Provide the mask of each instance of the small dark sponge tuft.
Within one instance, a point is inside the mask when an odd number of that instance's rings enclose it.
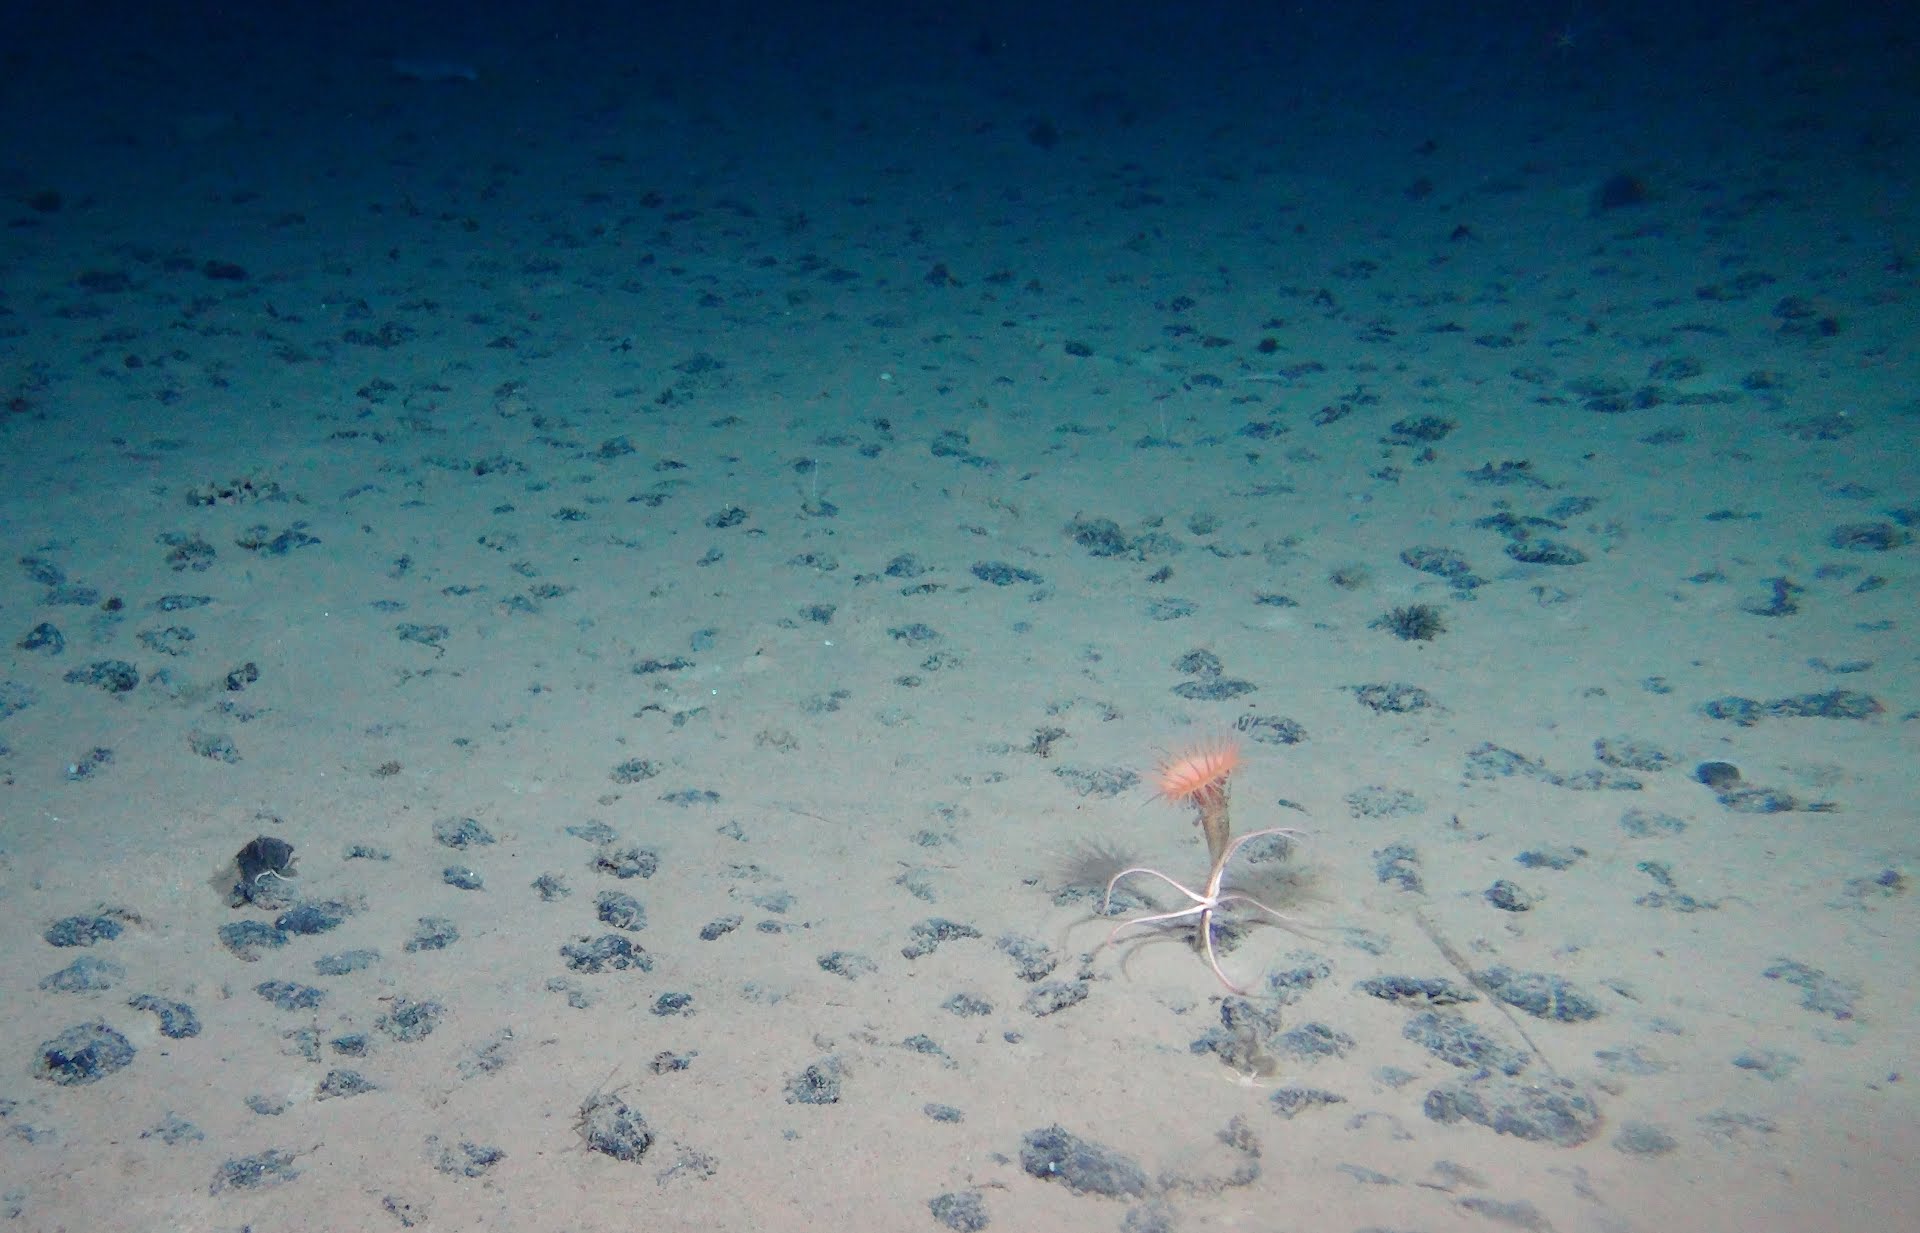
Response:
[[[1446,632],[1447,627],[1442,610],[1438,606],[1427,604],[1413,604],[1392,609],[1372,623],[1372,627],[1386,629],[1402,640],[1429,641]]]

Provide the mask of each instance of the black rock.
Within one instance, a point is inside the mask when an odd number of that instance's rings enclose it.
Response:
[[[1742,777],[1739,768],[1731,763],[1719,761],[1702,762],[1695,768],[1694,777],[1697,781],[1718,791],[1739,783]]]
[[[329,1071],[317,1088],[315,1098],[321,1100],[354,1096],[377,1090],[377,1085],[353,1070],[335,1069]]]
[[[66,643],[63,635],[57,627],[47,622],[41,622],[32,628],[17,645],[21,650],[42,652],[49,655],[58,655],[64,652]]]
[[[1024,1135],[1020,1158],[1021,1166],[1030,1176],[1059,1181],[1075,1193],[1088,1193],[1116,1197],[1140,1197],[1148,1192],[1148,1177],[1136,1163],[1111,1149],[1075,1136],[1057,1124]]]
[[[289,935],[262,921],[249,920],[230,923],[219,927],[218,936],[223,946],[241,960],[249,962],[258,961],[260,950],[277,948],[286,945]]]
[[[1415,686],[1395,683],[1359,685],[1352,688],[1358,701],[1369,709],[1379,713],[1403,714],[1432,708],[1435,704],[1431,695],[1425,690]]]
[[[1450,1123],[1466,1119],[1496,1132],[1531,1141],[1571,1148],[1589,1140],[1597,1133],[1603,1120],[1593,1099],[1564,1081],[1531,1085],[1493,1076],[1431,1091],[1423,1103],[1424,1113],[1435,1122]]]
[[[437,820],[433,826],[434,839],[441,845],[458,850],[490,845],[496,842],[495,837],[475,819],[468,817],[460,818],[450,817]]]
[[[261,835],[250,841],[236,854],[235,859],[244,888],[258,887],[264,879],[287,879],[294,876],[295,855],[293,846],[280,838]]]
[[[414,932],[402,948],[409,953],[446,949],[459,939],[460,935],[457,927],[450,919],[439,917],[422,917],[418,921]]]
[[[1003,562],[977,562],[970,568],[974,576],[995,586],[1008,586],[1017,583],[1043,583],[1043,577],[1035,572]]]
[[[983,933],[976,928],[941,918],[930,918],[912,926],[910,930],[911,942],[900,951],[905,959],[917,959],[932,953],[940,944],[953,939],[981,938]]]
[[[159,1029],[163,1036],[174,1039],[182,1039],[197,1036],[201,1030],[201,1023],[196,1014],[188,1004],[160,998],[152,995],[139,995],[129,1000],[128,1004],[131,1008],[155,1014],[159,1019]]]
[[[1172,690],[1177,696],[1194,701],[1224,701],[1243,696],[1256,688],[1252,683],[1241,679],[1220,678],[1215,679],[1187,681],[1174,686]]]
[[[988,1227],[989,1220],[982,1195],[976,1191],[941,1194],[929,1201],[929,1212],[936,1222],[956,1233],[978,1233]]]
[[[639,1161],[654,1143],[654,1136],[643,1117],[614,1093],[597,1093],[581,1106],[580,1131],[589,1148],[618,1160],[631,1163]]]
[[[1559,976],[1549,973],[1515,971],[1502,965],[1479,972],[1478,979],[1480,985],[1499,999],[1537,1018],[1569,1023],[1591,1020],[1602,1013],[1598,1003]]]
[[[313,935],[331,931],[344,922],[353,912],[352,906],[340,900],[300,903],[274,920],[274,927],[286,934]]]
[[[1274,1091],[1269,1102],[1275,1113],[1282,1118],[1289,1120],[1310,1109],[1345,1102],[1346,1098],[1335,1093],[1321,1089],[1296,1087],[1285,1087]]]
[[[442,1004],[432,1001],[417,1002],[402,995],[389,1004],[389,1010],[376,1018],[374,1027],[400,1043],[411,1043],[424,1038],[434,1030],[445,1009]]]
[[[627,939],[618,935],[607,934],[593,939],[581,939],[578,943],[562,946],[561,953],[569,970],[593,974],[636,969],[651,972],[653,965],[651,956]]]
[[[1605,180],[1594,193],[1593,204],[1595,213],[1645,204],[1649,196],[1647,186],[1640,177],[1627,173],[1616,173]]]
[[[1084,519],[1076,517],[1067,527],[1068,533],[1077,544],[1096,557],[1118,557],[1128,555],[1134,548],[1117,523],[1105,518]]]
[[[47,943],[56,947],[83,947],[117,938],[123,930],[122,923],[107,914],[88,916],[70,916],[55,922],[47,927],[42,936]]]
[[[1861,992],[1858,986],[1830,976],[1819,970],[1797,961],[1782,959],[1764,970],[1763,975],[1769,979],[1781,980],[1802,990],[1800,1004],[1803,1008],[1843,1022],[1855,1017],[1855,1003]]]
[[[1419,859],[1416,851],[1410,844],[1396,843],[1373,852],[1376,880],[1385,885],[1392,885],[1404,891],[1419,892],[1423,890],[1423,882],[1419,869]]]
[[[1413,1017],[1403,1030],[1403,1035],[1443,1061],[1465,1070],[1495,1070],[1510,1075],[1519,1074],[1531,1062],[1531,1056],[1524,1051],[1503,1045],[1477,1026],[1456,1014],[1431,1011]]]
[[[129,692],[138,686],[141,676],[133,665],[123,660],[104,660],[67,672],[62,679],[69,683],[93,685],[115,694]]]
[[[255,1190],[292,1181],[299,1176],[299,1171],[293,1167],[294,1153],[273,1149],[253,1156],[231,1159],[223,1163],[217,1171],[209,1193],[217,1194],[227,1189]]]
[[[314,969],[319,975],[338,976],[366,969],[379,960],[379,951],[369,948],[359,948],[322,956],[314,961]]]
[[[1022,1008],[1036,1017],[1046,1017],[1084,1001],[1090,995],[1087,981],[1071,981],[1047,981],[1036,986],[1022,1001]]]
[[[1483,893],[1488,903],[1499,910],[1518,913],[1531,910],[1535,905],[1534,896],[1513,882],[1507,879],[1498,879]]]
[[[56,1037],[41,1044],[34,1068],[34,1076],[64,1086],[89,1085],[129,1065],[135,1056],[135,1049],[123,1035],[100,1021],[71,1027]]]
[[[1477,1001],[1479,995],[1472,989],[1443,978],[1424,978],[1395,975],[1370,978],[1359,982],[1356,987],[1361,991],[1375,997],[1394,1002],[1409,1002],[1435,1007]]]
[[[787,1103],[818,1105],[839,1103],[842,1093],[842,1067],[838,1060],[830,1057],[809,1065],[787,1084]]]
[[[609,846],[598,854],[594,863],[595,868],[621,879],[651,878],[658,868],[658,855],[649,849],[634,847],[616,849]]]
[[[596,911],[599,922],[628,931],[639,931],[647,926],[647,917],[644,907],[633,896],[620,892],[608,890],[600,893],[596,899]]]
[[[317,1009],[325,999],[325,991],[318,988],[282,980],[270,980],[255,986],[255,992],[278,1009],[288,1011]]]
[[[98,992],[108,990],[126,978],[126,969],[117,963],[91,956],[81,956],[65,967],[43,978],[38,986],[42,991],[61,992]]]

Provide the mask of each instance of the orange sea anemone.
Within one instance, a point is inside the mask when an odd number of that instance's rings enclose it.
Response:
[[[1240,753],[1238,745],[1227,739],[1196,746],[1184,753],[1163,760],[1158,768],[1159,793],[1164,800],[1201,807],[1224,796],[1229,777],[1238,766]]]

